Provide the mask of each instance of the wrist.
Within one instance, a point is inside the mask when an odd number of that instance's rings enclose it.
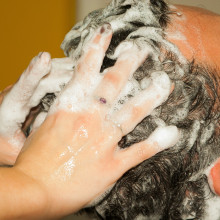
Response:
[[[42,186],[33,179],[28,176],[24,173],[14,167],[10,168],[0,168],[0,219],[47,219],[47,197]]]

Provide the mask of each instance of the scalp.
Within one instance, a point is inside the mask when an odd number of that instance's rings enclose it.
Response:
[[[220,38],[219,39],[220,31],[220,15],[214,13],[207,10],[195,7],[184,6],[182,5],[178,5],[174,8],[183,15],[180,17],[171,15],[170,19],[172,20],[169,25],[166,31],[168,39],[176,45],[177,45],[185,57],[189,60],[195,59],[201,63],[206,63],[206,65],[212,66],[219,69],[220,63],[220,54],[219,50]],[[174,35],[178,33],[181,34],[183,38],[179,39]]]

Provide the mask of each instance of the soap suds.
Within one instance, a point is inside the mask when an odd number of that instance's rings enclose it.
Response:
[[[33,58],[31,62],[28,67],[21,76],[16,84],[12,88],[5,96],[3,101],[0,107],[0,135],[8,140],[11,145],[15,147],[18,151],[22,148],[25,138],[25,137],[21,130],[22,124],[25,121],[26,117],[29,113],[31,108],[35,106],[30,104],[30,100],[32,96],[40,82],[40,80],[48,74],[51,68],[51,59],[49,53],[40,53],[37,57]]]
[[[164,103],[156,108],[150,115],[137,125],[135,129],[120,140],[119,146],[125,148],[142,141],[146,140],[157,127],[175,125],[180,131],[180,139],[173,148],[165,150],[126,173],[116,184],[105,198],[95,208],[103,218],[114,219],[118,218],[123,219],[129,218],[134,219],[138,216],[155,219],[180,219],[184,217],[203,219],[204,214],[207,210],[205,189],[208,184],[204,171],[220,156],[220,149],[215,146],[220,146],[217,127],[219,115],[216,111],[218,97],[216,89],[218,86],[214,70],[199,66],[195,63],[187,61],[175,45],[168,41],[168,37],[173,37],[184,42],[188,50],[192,50],[182,34],[177,32],[169,33],[166,29],[169,20],[172,25],[172,17],[180,21],[190,23],[179,9],[173,6],[169,8],[163,0],[113,0],[105,9],[101,9],[89,14],[84,21],[79,23],[67,34],[62,46],[66,54],[72,58],[74,63],[80,58],[84,47],[94,34],[97,29],[105,23],[110,23],[113,30],[113,37],[102,66],[100,75],[103,77],[107,69],[114,65],[122,49],[136,44],[140,51],[144,49],[148,50],[148,57],[129,80],[114,106],[113,112],[120,111],[127,102],[139,94],[150,88],[152,81],[155,72],[166,73],[169,78],[169,84],[174,82],[175,87],[168,99],[164,98]],[[78,98],[71,98],[74,104],[72,110],[76,110],[78,106],[88,108],[86,105],[81,106],[80,97],[84,97],[81,87],[68,93],[67,100],[62,100],[63,105],[71,103],[66,103],[71,94],[79,93]],[[169,143],[169,135],[165,136],[165,140]],[[169,90],[157,89],[161,92]],[[128,192],[125,196],[122,192]]]
[[[167,148],[175,145],[179,139],[179,132],[176,126],[170,126],[168,127],[161,127],[157,128],[147,140],[147,144],[148,143],[152,144],[156,142],[160,148],[166,149]]]

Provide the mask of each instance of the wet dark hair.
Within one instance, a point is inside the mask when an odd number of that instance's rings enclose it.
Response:
[[[216,78],[217,73],[209,68],[202,67],[192,62],[189,65],[189,71],[185,73],[183,77],[175,81],[176,87],[166,103],[157,109],[157,115],[151,115],[146,118],[129,134],[120,140],[120,146],[123,148],[146,139],[149,135],[157,126],[157,120],[161,119],[165,121],[167,125],[176,125],[181,131],[183,135],[182,139],[175,147],[166,150],[145,161],[141,164],[127,172],[116,184],[109,194],[97,205],[95,209],[87,209],[87,212],[97,212],[104,219],[134,219],[139,216],[145,216],[145,219],[153,219],[152,216],[156,216],[156,219],[203,219],[206,209],[206,201],[216,196],[210,191],[204,170],[212,164],[220,155],[219,126],[219,101],[217,92],[219,92],[219,79]],[[172,118],[180,110],[185,107],[185,102],[188,102],[187,115],[179,115],[178,120]],[[177,61],[172,59],[174,65]]]
[[[101,71],[113,65],[116,60],[114,53],[116,47],[124,41],[138,43],[143,40],[151,49],[151,53],[144,63],[133,75],[134,79],[139,83],[156,71],[165,71],[175,84],[175,88],[168,100],[140,123],[136,127],[133,131],[124,137],[119,143],[120,148],[126,148],[133,144],[146,139],[161,122],[167,125],[176,125],[181,132],[183,138],[172,148],[161,152],[124,174],[109,193],[93,207],[84,210],[100,219],[122,220],[127,219],[155,219],[159,220],[180,219],[203,219],[206,211],[206,201],[215,197],[209,188],[205,171],[220,155],[219,120],[220,116],[219,105],[219,82],[218,69],[202,65],[195,60],[189,61],[184,59],[178,49],[166,39],[165,30],[168,23],[173,21],[168,17],[172,12],[166,3],[162,0],[114,0],[107,8],[98,10],[89,14],[84,21],[76,25],[67,35],[62,45],[66,55],[78,59],[81,54],[81,49],[87,39],[98,27],[107,22],[111,23],[114,31],[113,37],[102,66]],[[117,27],[115,21],[122,22]]]

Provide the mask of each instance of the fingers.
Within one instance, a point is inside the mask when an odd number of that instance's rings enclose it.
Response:
[[[180,135],[178,130],[176,126],[168,126],[166,127],[160,127],[155,130],[149,137],[149,138],[142,142],[135,144],[128,148],[119,151],[118,160],[121,161],[123,172],[125,172],[129,169],[137,165],[147,159],[153,156],[159,152],[170,147],[174,146],[177,142],[179,138]]]
[[[28,114],[30,109],[27,105],[29,100],[33,94],[40,80],[46,75],[47,75],[50,70],[51,66],[51,59],[49,54],[44,52],[39,54],[38,56],[33,59],[28,67],[21,76],[17,83],[13,87],[4,98],[4,99],[0,107],[0,132],[4,137],[4,135],[14,137],[16,132],[17,132],[21,129],[21,125],[25,120],[25,119]]]
[[[50,110],[50,115],[64,108],[67,111],[81,111],[85,106],[86,99],[88,100],[93,92],[94,88],[96,88],[101,78],[100,71],[103,60],[107,49],[110,43],[112,35],[112,30],[110,24],[106,24],[97,30],[95,34],[85,47],[84,49],[84,53],[78,62],[76,66],[74,75],[72,79],[65,88],[60,95],[56,100]]]
[[[36,107],[31,109],[30,112],[26,118],[24,123],[22,124],[22,128],[21,128],[23,132],[26,135],[24,136],[28,136],[28,135],[30,131],[31,126],[37,116],[41,111],[41,106],[39,105],[37,106]]]
[[[32,96],[41,79],[46,75],[48,74],[51,68],[51,58],[49,53],[43,52],[33,59],[28,67],[24,72],[17,83],[16,83],[11,92],[13,93],[14,100],[23,104],[25,104]]]
[[[0,114],[1,112],[4,116],[6,111],[7,113],[8,111],[8,116],[12,121],[16,120],[16,122],[24,122],[24,120],[26,116],[29,112],[30,108],[29,106],[27,107],[28,102],[30,98],[31,98],[41,79],[46,75],[47,75],[50,70],[51,66],[51,60],[50,55],[51,54],[43,52],[45,53],[41,53],[36,57],[32,60],[29,66],[24,72],[21,76],[17,83],[15,84],[11,90],[6,96],[0,108]],[[12,112],[20,112],[20,114],[15,114]],[[14,114],[10,114],[10,112],[12,113]]]
[[[170,93],[171,85],[170,79],[169,79],[168,75],[164,72],[156,72],[154,73],[153,73],[150,80],[151,82],[148,88],[142,91],[140,94],[133,98],[125,104],[119,112],[116,112],[112,119],[115,123],[119,124],[121,129],[122,129],[123,135],[125,135],[134,129],[138,123],[142,121],[146,116],[150,115],[155,108],[159,106],[165,101],[166,101]]]
[[[210,187],[214,193],[215,193],[220,196],[220,159],[218,159],[218,160],[211,169],[209,174],[208,179]]]
[[[29,106],[34,106],[38,105],[41,99],[48,93],[53,93],[58,94],[71,79],[73,76],[73,72],[74,62],[69,58],[57,58],[51,60],[51,65],[52,65],[50,73],[39,82],[39,84],[34,93],[30,99],[29,104]]]
[[[128,80],[140,65],[146,58],[148,54],[148,50],[140,50],[135,44],[133,45],[129,44],[128,48],[122,50],[120,55],[115,65],[111,68],[107,69],[103,79],[95,92],[95,97],[101,97],[105,99],[108,104],[112,105],[119,94],[126,84]]]
[[[47,116],[47,113],[45,112],[41,112],[36,118],[32,126],[32,128],[31,132],[33,132],[37,130],[42,124],[45,120]]]
[[[83,54],[78,63],[76,66],[76,72],[78,78],[79,76],[80,80],[82,80],[86,79],[88,84],[87,85],[87,86],[94,81],[94,78],[96,78],[97,73],[100,73],[101,66],[105,55],[106,50],[107,50],[111,40],[112,36],[112,32],[111,25],[109,24],[105,24],[100,28],[98,29],[92,38],[83,49]]]

